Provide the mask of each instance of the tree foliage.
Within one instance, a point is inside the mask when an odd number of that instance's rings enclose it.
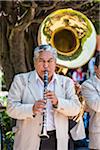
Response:
[[[9,1],[0,1],[0,64],[4,73],[7,89],[9,89],[9,87],[14,75],[18,73],[30,71],[30,70],[34,69],[33,60],[33,49],[38,45],[37,36],[38,30],[41,23],[47,15],[54,11],[55,10],[63,8],[72,8],[81,12],[85,14],[95,25],[96,22],[96,27],[97,32],[99,32],[97,29],[99,29],[98,25],[100,25],[99,22],[99,15],[100,11],[99,10],[100,2],[95,0],[80,0],[76,1],[76,0],[72,1],[66,0],[44,0],[40,1],[34,0],[35,1],[29,0],[30,1],[22,0],[13,0]]]

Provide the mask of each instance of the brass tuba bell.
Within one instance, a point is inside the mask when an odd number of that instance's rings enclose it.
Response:
[[[50,44],[57,49],[58,56],[57,61],[57,65],[62,67],[69,68],[77,68],[82,66],[88,62],[93,55],[95,51],[96,43],[96,32],[94,27],[92,23],[85,15],[78,11],[71,9],[61,9],[53,12],[46,17],[40,26],[38,34],[38,44]]]

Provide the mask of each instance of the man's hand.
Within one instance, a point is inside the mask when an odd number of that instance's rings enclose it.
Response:
[[[78,95],[80,94],[81,90],[81,85],[77,82],[74,83],[75,87],[77,96]]]
[[[42,113],[44,108],[46,107],[45,103],[46,105],[46,100],[38,100],[38,102],[37,100],[33,106],[32,111],[33,109],[33,114],[35,114],[35,115],[39,113]]]
[[[58,100],[54,92],[52,91],[48,91],[45,93],[45,97],[49,100],[51,101],[52,105],[57,105],[58,104]]]

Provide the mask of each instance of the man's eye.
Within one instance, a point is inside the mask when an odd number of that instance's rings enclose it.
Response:
[[[45,62],[43,60],[39,60],[40,64],[41,63]]]
[[[52,59],[48,61],[48,63],[52,63],[53,61],[53,59]]]

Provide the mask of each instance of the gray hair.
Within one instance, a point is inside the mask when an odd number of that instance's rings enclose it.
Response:
[[[34,49],[34,59],[35,61],[38,57],[40,52],[46,51],[51,52],[55,60],[57,57],[57,50],[50,45],[41,45],[37,47]]]

